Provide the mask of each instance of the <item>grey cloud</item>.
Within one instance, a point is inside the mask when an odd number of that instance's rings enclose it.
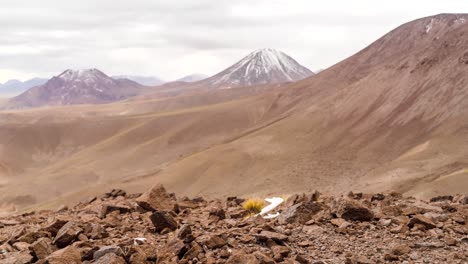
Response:
[[[28,74],[48,74],[61,71],[66,68],[98,67],[110,74],[155,74],[166,80],[199,71],[211,74],[222,69],[218,67],[231,64],[252,49],[267,47],[283,49],[303,64],[313,69],[326,67],[362,48],[389,30],[411,18],[417,18],[421,13],[408,14],[406,9],[397,12],[393,11],[368,12],[364,14],[343,11],[332,14],[333,6],[329,3],[322,3],[330,6],[324,9],[305,0],[290,1],[274,0],[259,0],[254,2],[249,0],[230,1],[224,0],[98,0],[65,1],[53,0],[32,1],[26,0],[3,0],[0,12],[0,59],[0,68]],[[249,6],[254,4],[266,8],[274,4],[285,7],[296,5],[300,6],[293,13],[281,10],[276,14],[243,15],[232,11],[239,5]],[[216,58],[209,61],[202,58],[200,63],[191,62],[191,56],[199,58],[208,54]],[[32,49],[38,52],[23,52],[19,47],[27,47],[27,51]]]

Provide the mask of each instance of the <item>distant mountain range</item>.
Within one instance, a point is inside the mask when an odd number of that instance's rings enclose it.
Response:
[[[126,79],[131,80],[140,84],[147,86],[156,86],[164,84],[169,82],[167,82],[157,77],[148,76],[130,75],[113,75],[115,76],[110,76],[114,79]],[[187,82],[187,83],[199,81],[208,78],[209,76],[204,74],[197,73],[189,75],[188,75],[176,80],[170,82]]]
[[[164,84],[162,80],[156,77],[132,75],[120,75],[111,77],[96,69],[87,69],[85,70],[67,70],[49,80],[36,79],[23,83],[21,87],[18,82],[11,82],[9,87],[17,87],[16,93],[24,92],[11,99],[1,107],[6,108],[14,108],[33,107],[49,105],[96,104],[118,101],[147,92],[151,92],[152,86],[158,86]],[[253,52],[235,64],[221,72],[211,77],[201,74],[193,74],[165,84],[178,87],[183,90],[189,85],[193,90],[199,87],[219,89],[291,82],[303,79],[314,74],[314,73],[283,52],[272,49],[262,49]],[[18,86],[11,86],[16,83]]]
[[[110,77],[117,79],[128,79],[136,82],[143,85],[148,86],[156,86],[161,85],[167,83],[167,82],[157,77],[146,76],[130,75],[115,75]],[[204,74],[196,73],[194,74],[188,75],[176,80],[170,82],[194,82],[202,80],[208,78],[209,76]]]
[[[166,82],[162,80],[157,77],[148,76],[128,75],[117,75],[113,76],[110,76],[114,79],[126,79],[131,80],[140,84],[147,86],[156,86],[164,83]]]
[[[15,80],[17,79],[10,80],[3,84],[0,83],[0,95],[9,96],[15,96],[20,94],[24,92],[33,87],[43,85],[49,80],[45,78],[34,78],[26,81]],[[166,83],[165,81],[156,77],[149,76],[129,75],[115,75],[110,78],[117,79],[127,79],[135,82],[145,86],[157,86]],[[194,82],[202,80],[208,77],[207,75],[196,73],[198,74],[192,74],[176,80],[176,82]]]
[[[0,95],[17,95],[35,86],[41,85],[47,82],[47,79],[41,78],[34,78],[29,80],[22,82],[24,81],[14,80],[10,80],[3,84],[0,84]]]
[[[205,79],[209,77],[208,75],[196,73],[197,74],[194,74],[188,75],[182,78],[176,80],[176,82],[194,82],[199,81]]]

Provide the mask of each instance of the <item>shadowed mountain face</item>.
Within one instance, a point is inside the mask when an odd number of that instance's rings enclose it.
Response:
[[[156,181],[183,195],[205,195],[211,197],[281,195],[318,189],[322,192],[376,191],[394,190],[421,197],[452,193],[467,193],[468,150],[464,147],[468,141],[468,48],[468,15],[439,15],[413,21],[394,30],[355,55],[312,77],[284,86],[255,86],[233,89],[206,89],[160,98],[147,97],[100,106],[81,106],[0,113],[0,199],[21,208],[25,199],[18,194],[28,193],[27,201],[48,202],[45,206],[53,207],[62,203],[75,202],[89,195],[101,193],[103,188],[119,187],[132,191],[141,191]]]
[[[106,103],[121,100],[138,94],[141,90],[142,86],[135,82],[125,79],[113,79],[96,69],[91,69],[87,70],[67,70],[59,75],[54,77],[42,85],[34,87],[11,100],[8,105],[14,108],[19,107],[32,107],[49,105],[93,104]]]
[[[249,86],[267,84],[281,83],[297,81],[313,75],[311,71],[300,64],[292,58],[284,53],[273,49],[261,49],[253,52],[238,62],[227,69],[211,77],[200,82],[200,84],[211,87],[220,88],[228,88],[244,86]]]

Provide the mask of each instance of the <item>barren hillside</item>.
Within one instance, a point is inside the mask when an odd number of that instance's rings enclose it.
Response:
[[[45,208],[75,202],[90,194],[102,193],[102,188],[121,187],[130,191],[141,191],[155,182],[160,182],[181,195],[203,195],[210,197],[245,195],[287,194],[319,189],[324,192],[333,192],[395,190],[422,197],[451,193],[465,193],[468,187],[466,160],[468,153],[463,147],[467,141],[468,91],[468,32],[467,15],[440,15],[413,21],[394,30],[357,54],[318,74],[302,81],[270,90],[268,86],[214,91],[192,90],[157,96],[144,96],[109,105],[68,107],[0,113],[0,191],[5,210],[13,210],[12,204],[21,209],[40,202]]]
[[[190,194],[226,195],[237,193],[287,193],[316,189],[338,192],[353,189],[396,190],[425,197],[440,193],[466,192],[468,185],[466,178],[466,150],[462,147],[468,139],[465,127],[467,114],[468,80],[466,76],[467,62],[468,27],[465,15],[439,15],[413,21],[394,30],[354,56],[315,76],[292,85],[280,95],[279,103],[295,103],[295,108],[287,113],[287,118],[232,142],[212,148],[174,164],[158,175],[158,180],[167,184],[170,189]],[[206,186],[226,186],[223,188],[214,188]]]
[[[58,198],[60,202],[69,202],[68,198],[60,199],[64,195],[77,195],[71,201],[77,201],[85,195],[99,192],[103,187],[113,185],[131,185],[136,182],[135,191],[144,188],[140,181],[152,182],[154,175],[170,164],[184,157],[229,140],[276,118],[281,111],[271,110],[275,97],[264,92],[282,88],[267,87],[263,88],[241,88],[226,92],[216,91],[162,99],[127,102],[95,106],[87,105],[35,109],[19,111],[5,111],[0,114],[0,161],[0,178],[1,200],[6,211],[12,209],[11,205],[21,208]]]

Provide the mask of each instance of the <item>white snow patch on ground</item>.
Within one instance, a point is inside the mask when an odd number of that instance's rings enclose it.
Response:
[[[280,205],[280,204],[285,200],[279,197],[274,197],[272,198],[267,198],[264,200],[271,204],[267,205],[269,206],[264,207],[258,215],[263,216],[267,219],[275,218],[275,217],[279,216],[279,213],[273,214],[269,214],[265,216],[264,215],[268,213]]]
[[[270,219],[278,217],[280,214],[278,211],[277,213],[271,214],[269,214],[263,217],[265,219]]]
[[[455,24],[459,25],[457,24],[463,24],[467,21],[466,20],[465,18],[460,18],[456,20],[455,19]]]
[[[135,246],[140,245],[146,243],[147,239],[145,238],[134,238],[134,245],[137,245]]]
[[[426,26],[426,33],[429,33],[433,26],[434,20],[435,19],[431,19],[431,22],[427,25]]]

